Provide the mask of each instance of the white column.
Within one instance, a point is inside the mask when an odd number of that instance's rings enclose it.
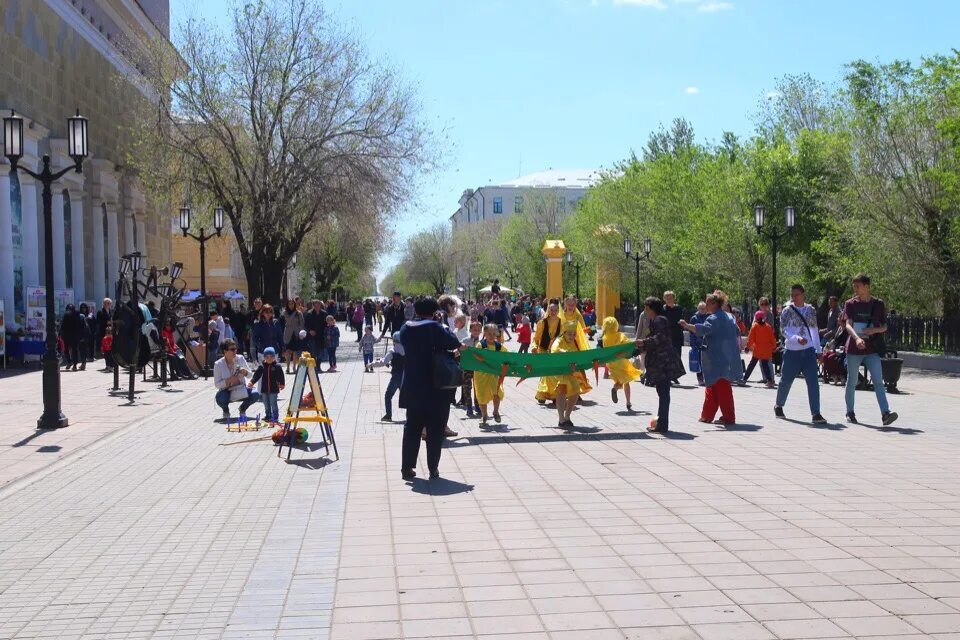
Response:
[[[106,297],[106,289],[104,269],[105,255],[104,239],[103,210],[101,204],[95,204],[91,215],[92,227],[93,250],[92,281],[92,290],[95,302],[99,305],[103,298]]]
[[[3,301],[5,324],[11,328],[14,324],[15,303],[14,286],[14,271],[11,200],[10,182],[6,167],[0,167],[0,297]]]
[[[134,228],[135,222],[133,217],[133,213],[129,211],[125,211],[123,215],[124,227],[124,253],[128,254],[132,253],[137,250],[134,241]]]
[[[82,193],[73,193],[71,199],[71,229],[73,288],[76,302],[86,300],[85,277],[84,240],[84,214]]]
[[[136,248],[144,257],[144,263],[146,263],[147,250],[146,241],[145,214],[142,212],[137,216],[136,225],[137,246]]]
[[[65,224],[64,207],[64,200],[62,191],[54,191],[52,195],[52,209],[51,222],[52,220],[54,285],[55,289],[62,289],[66,287],[65,236],[63,232]]]
[[[41,259],[38,232],[38,213],[37,190],[34,180],[22,172],[18,172],[21,190],[22,226],[23,283],[25,287],[38,286],[42,284],[40,278],[40,263]]]
[[[119,248],[118,225],[116,205],[107,204],[107,245],[106,249],[107,269],[107,282],[111,284],[110,288],[111,290],[109,295],[112,294],[112,284],[116,282],[119,276]]]

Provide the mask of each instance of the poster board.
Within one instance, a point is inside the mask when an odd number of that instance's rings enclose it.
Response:
[[[46,337],[46,287],[34,286],[26,289],[26,320],[24,328],[27,337],[31,339],[44,341]]]
[[[291,457],[293,442],[296,438],[296,430],[299,423],[303,422],[318,423],[328,457],[331,444],[338,461],[339,456],[332,428],[332,423],[316,370],[316,360],[307,352],[303,352],[300,357],[288,403],[286,415],[283,419],[283,433],[278,451],[278,458],[281,454],[284,444],[288,447],[287,460]],[[309,387],[309,395],[304,396],[304,392]]]

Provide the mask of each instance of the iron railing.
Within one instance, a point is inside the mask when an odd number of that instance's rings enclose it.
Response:
[[[888,321],[887,341],[889,350],[941,353],[951,355],[960,355],[960,319],[952,318],[889,316]]]

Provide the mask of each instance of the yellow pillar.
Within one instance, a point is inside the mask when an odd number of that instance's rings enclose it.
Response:
[[[596,266],[596,299],[595,303],[597,314],[597,325],[601,324],[604,318],[614,315],[616,309],[620,307],[620,277],[617,269],[607,267],[601,263]]]
[[[542,250],[546,263],[546,289],[545,294],[548,299],[559,298],[563,298],[563,277],[562,270],[563,260],[566,253],[566,248],[562,240],[546,240]]]

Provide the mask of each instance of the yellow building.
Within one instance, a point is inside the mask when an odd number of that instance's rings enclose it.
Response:
[[[247,284],[237,243],[230,229],[224,229],[220,237],[214,237],[206,242],[206,284],[207,294],[212,297],[218,297],[227,291],[235,289],[247,296]],[[189,290],[200,290],[200,244],[192,238],[184,237],[175,220],[172,231],[172,261],[184,263],[182,278],[187,284]]]

